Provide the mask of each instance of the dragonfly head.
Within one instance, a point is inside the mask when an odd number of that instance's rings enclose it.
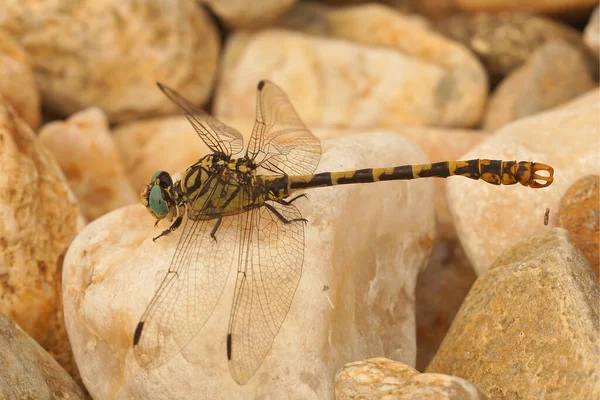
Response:
[[[176,203],[171,194],[172,186],[173,184],[171,176],[165,171],[158,171],[153,174],[150,182],[142,191],[140,196],[142,204],[144,205],[155,218],[159,220],[165,218],[171,212],[176,210]]]

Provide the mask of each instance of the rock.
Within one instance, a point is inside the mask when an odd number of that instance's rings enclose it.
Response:
[[[40,96],[34,80],[33,72],[30,60],[23,48],[9,36],[0,31],[0,97],[14,108],[19,114],[30,126],[34,131],[39,126],[40,120]]]
[[[85,398],[84,393],[77,385],[69,375],[47,352],[16,324],[0,312],[0,362],[3,366],[0,370],[0,379],[3,383],[0,387],[0,397],[7,399],[53,399],[60,400]]]
[[[398,124],[453,126],[469,126],[477,122],[481,116],[487,93],[485,75],[475,69],[475,64],[463,69],[456,67],[469,61],[467,53],[432,34],[422,40],[423,46],[410,55],[388,47],[352,43],[346,40],[319,37],[288,31],[271,29],[256,33],[240,32],[233,35],[229,40],[222,63],[222,78],[218,87],[213,111],[218,117],[254,120],[255,108],[256,83],[263,78],[272,80],[283,88],[308,126],[333,127],[380,127]],[[392,12],[375,8],[374,16],[366,19],[370,27],[389,20],[395,23],[394,27],[373,41],[388,40],[399,33],[414,30],[426,36],[427,30],[415,24],[411,24]],[[456,57],[459,61],[443,64],[437,57],[425,57],[427,45],[438,46],[434,49],[448,59]],[[358,16],[351,14],[347,20],[357,20]],[[467,94],[462,85],[470,88]]]
[[[265,0],[250,2],[242,2],[234,0],[202,0],[202,2],[208,5],[218,17],[224,21],[227,25],[238,28],[255,28],[263,26],[274,21],[283,13],[293,6],[296,0]]]
[[[489,11],[493,12],[504,11],[527,11],[543,13],[550,13],[554,14],[562,12],[576,11],[593,7],[598,2],[594,0],[539,0],[529,1],[525,3],[517,0],[455,0],[455,5],[461,9],[469,12],[480,11]]]
[[[516,69],[504,80],[500,84],[491,98],[486,114],[483,126],[487,130],[493,131],[513,120],[557,106],[594,88],[596,84],[592,78],[588,69],[584,58],[576,48],[562,41],[549,41],[537,48],[524,65]]]
[[[490,13],[460,14],[438,21],[435,26],[440,32],[465,45],[476,54],[483,63],[493,85],[524,63],[535,49],[546,42],[554,40],[561,40],[570,44],[584,54],[591,72],[597,75],[597,60],[592,56],[582,40],[579,32],[568,26],[544,17],[515,12],[494,14]]]
[[[113,136],[120,151],[125,165],[126,173],[136,193],[140,192],[148,183],[155,171],[162,170],[176,172],[182,171],[197,161],[208,152],[208,148],[200,138],[187,119],[183,116],[155,118],[123,124],[113,130]],[[247,140],[250,136],[254,122],[254,118],[249,121],[240,121],[224,120],[231,126],[237,129]]]
[[[559,228],[553,228],[518,242],[498,258],[490,269],[476,281],[463,304],[439,350],[426,371],[460,376],[481,387],[490,398],[507,399],[538,398],[600,398],[600,355],[598,351],[600,296],[600,287],[581,252],[576,249],[567,232]]]
[[[67,121],[57,121],[44,125],[40,131],[39,140],[56,158],[80,204],[84,216],[89,220],[93,220],[110,211],[119,207],[139,201],[139,196],[133,190],[125,174],[125,168],[114,140],[110,133],[105,115],[100,109],[92,108],[72,115]]]
[[[93,398],[107,398],[115,393],[134,398],[189,398],[201,393],[206,397],[256,398],[262,396],[276,398],[332,398],[334,373],[348,361],[382,354],[410,365],[415,362],[414,287],[417,273],[429,257],[434,232],[433,181],[425,179],[412,182],[388,182],[309,190],[309,200],[298,200],[298,206],[309,221],[305,229],[304,271],[290,311],[269,353],[254,377],[242,386],[235,384],[228,371],[225,345],[235,273],[231,273],[220,303],[204,328],[182,352],[157,369],[147,370],[138,365],[131,347],[135,327],[168,268],[179,234],[169,236],[154,243],[151,238],[162,228],[153,228],[153,219],[141,205],[122,208],[100,218],[88,225],[73,242],[65,259],[64,288],[65,318],[70,338],[85,383]],[[397,135],[371,134],[344,137],[323,142],[323,156],[318,171],[347,169],[404,162],[421,163],[426,157],[415,145]]]
[[[77,203],[52,155],[37,142],[31,129],[10,106],[0,104],[0,208],[2,212],[0,225],[0,311],[16,322],[57,360],[69,372],[76,375],[76,369],[64,326],[61,296],[61,281],[63,257],[69,244],[83,223],[78,211]]]
[[[179,0],[171,2],[154,1],[134,2],[111,0],[73,4],[66,0],[40,3],[34,0],[7,0],[0,4],[0,26],[21,43],[31,58],[45,107],[62,115],[68,115],[91,106],[102,107],[111,122],[120,122],[152,115],[173,113],[177,109],[155,86],[155,80],[163,81],[175,89],[183,92],[194,102],[202,104],[209,98],[215,76],[219,50],[217,32],[207,13],[193,1]]]
[[[598,128],[600,124],[600,100],[597,89],[556,109],[518,120],[500,129],[490,138],[463,155],[460,159],[489,158],[511,160],[535,161],[548,164],[555,169],[555,181],[549,188],[533,189],[521,186],[496,186],[464,179],[448,179],[446,183],[447,199],[456,230],[466,253],[478,274],[486,270],[500,253],[511,246],[515,241],[545,229],[543,222],[546,208],[551,208],[551,213],[558,209],[560,199],[569,186],[581,177],[590,174],[600,174],[600,160],[597,154],[600,143]]]
[[[600,206],[599,196],[600,176],[596,175],[587,175],[573,183],[567,190],[560,201],[558,212],[559,225],[567,230],[570,234],[577,248],[581,250],[600,281],[599,261],[600,233],[599,220],[600,216],[599,212]]]
[[[597,6],[594,11],[585,29],[584,35],[583,39],[586,44],[594,53],[598,57],[600,54],[600,6]]]
[[[458,377],[439,374],[421,374],[412,368],[401,363],[383,358],[376,358],[347,364],[336,374],[335,389],[336,400],[355,399],[359,398],[364,400],[373,399],[482,399],[487,399],[486,395],[474,385]]]

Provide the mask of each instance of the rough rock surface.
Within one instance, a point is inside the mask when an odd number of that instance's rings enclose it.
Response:
[[[219,50],[217,32],[208,15],[196,2],[184,0],[166,1],[132,1],[108,0],[79,2],[75,3],[65,0],[42,2],[34,0],[8,0],[0,3],[0,28],[5,30],[22,44],[32,60],[35,74],[45,106],[57,113],[68,115],[91,106],[103,108],[111,122],[119,122],[151,115],[173,113],[176,107],[155,87],[155,81],[162,81],[189,96],[193,102],[202,103],[209,99],[215,76]]]
[[[32,66],[29,57],[22,47],[9,36],[0,31],[0,98],[9,103],[30,126],[34,131],[39,126],[40,120],[40,96],[34,78]]]
[[[267,24],[274,21],[294,4],[297,0],[259,0],[250,2],[234,0],[202,0],[202,2],[210,6],[213,12],[228,25],[237,28],[256,28]]]
[[[463,304],[439,350],[426,371],[460,376],[481,387],[492,399],[550,398],[554,399],[577,398],[600,398],[600,354],[598,350],[598,338],[600,334],[600,286],[582,254],[574,245],[567,232],[560,228],[553,228],[519,242],[500,256],[491,268],[476,281]]]
[[[69,184],[79,202],[83,215],[89,220],[93,220],[110,211],[119,207],[139,201],[139,196],[133,191],[126,175],[124,166],[117,147],[110,133],[105,115],[100,109],[92,108],[75,114],[66,121],[55,121],[43,126],[39,134],[39,140],[54,156],[66,177]]]
[[[256,33],[238,32],[230,38],[223,58],[220,83],[217,89],[213,113],[219,117],[254,120],[255,111],[256,83],[261,79],[270,79],[283,88],[308,126],[335,127],[380,127],[398,124],[453,126],[469,126],[479,121],[487,95],[485,74],[480,70],[474,72],[466,67],[464,71],[441,63],[436,57],[423,58],[387,47],[354,43],[350,41],[312,36],[295,32],[271,29]],[[451,45],[438,36],[430,34],[416,53],[425,52],[428,44],[446,57],[469,58],[462,47]],[[398,17],[391,18],[385,13],[386,18],[397,19],[397,28],[381,34],[376,40],[386,40],[406,30],[417,29],[425,35],[428,31]],[[472,88],[467,93],[461,88],[463,84]],[[376,27],[377,18],[367,20]],[[395,40],[395,45],[399,46],[400,40]]]
[[[585,29],[584,36],[584,41],[597,57],[600,56],[600,6],[595,8],[595,9],[590,19],[588,24]]]
[[[592,57],[579,32],[568,26],[547,18],[526,13],[482,13],[455,15],[437,22],[435,26],[439,31],[465,45],[469,48],[480,58],[488,72],[491,82],[495,84],[526,61],[534,50],[545,42],[553,40],[562,40],[570,44],[586,55],[590,71],[597,74],[597,60]]]
[[[64,369],[37,343],[16,324],[0,312],[0,365],[3,365],[0,369],[0,398],[7,399],[45,399],[60,400],[81,399],[85,398],[83,392]]]
[[[558,209],[560,199],[570,185],[583,176],[590,174],[600,174],[600,159],[597,151],[600,146],[600,95],[596,89],[568,104],[555,109],[516,121],[500,129],[489,139],[483,142],[461,157],[462,159],[485,158],[511,160],[534,161],[548,164],[554,168],[555,181],[549,188],[533,189],[521,186],[497,186],[465,179],[448,179],[446,183],[448,202],[455,226],[462,244],[475,269],[479,274],[486,270],[500,253],[511,246],[515,241],[545,229],[543,222],[546,208],[550,208],[552,213]]]
[[[559,225],[567,230],[570,234],[575,244],[583,253],[600,281],[599,263],[600,233],[600,202],[599,198],[600,194],[600,176],[596,175],[588,175],[578,180],[571,185],[563,196],[560,201],[558,213]]]
[[[537,48],[525,64],[515,70],[501,82],[490,99],[483,126],[487,130],[493,131],[513,120],[543,111],[562,104],[594,88],[596,84],[591,75],[585,59],[577,49],[565,42],[559,41],[549,41]]]
[[[414,286],[417,274],[428,258],[434,233],[433,189],[431,179],[411,182],[387,182],[314,189],[308,193],[309,200],[298,200],[298,206],[309,221],[305,229],[306,245],[302,278],[290,311],[269,353],[254,377],[243,386],[237,385],[228,372],[225,345],[235,273],[231,273],[223,295],[208,323],[184,350],[158,369],[148,370],[141,368],[135,358],[131,347],[135,326],[167,270],[179,235],[175,234],[154,243],[151,238],[161,229],[153,227],[153,219],[141,205],[121,208],[89,224],[73,242],[65,259],[64,288],[65,318],[74,352],[86,386],[94,398],[191,398],[202,392],[204,397],[254,398],[258,397],[320,399],[332,397],[334,372],[350,360],[381,355],[415,365]],[[399,162],[419,163],[427,160],[421,150],[398,135],[374,134],[344,137],[323,142],[323,156],[318,171],[349,169],[360,167],[393,165]]]
[[[391,49],[418,61],[437,66],[445,71],[446,76],[437,93],[440,104],[454,105],[446,108],[447,113],[441,118],[443,122],[435,125],[456,126],[469,126],[478,122],[485,105],[487,90],[487,75],[476,57],[463,46],[442,36],[428,28],[427,23],[413,15],[407,15],[380,4],[372,3],[340,8],[326,8],[313,3],[299,3],[280,24],[304,32],[333,38],[337,38],[374,47]]]
[[[421,374],[414,369],[401,363],[383,358],[376,358],[347,364],[336,374],[335,387],[336,400],[342,400],[361,399],[365,400],[388,399],[422,399],[426,400],[443,399],[485,399],[489,398],[479,388],[461,378],[440,374]]]
[[[64,326],[61,293],[61,280],[63,257],[70,242],[81,227],[82,220],[79,214],[77,203],[52,155],[39,144],[30,128],[11,107],[0,103],[0,208],[1,212],[0,225],[0,311],[16,322],[32,337],[54,356],[61,365],[71,373],[75,375],[75,367]]]

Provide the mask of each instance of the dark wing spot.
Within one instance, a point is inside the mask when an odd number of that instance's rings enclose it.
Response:
[[[258,90],[262,90],[264,86],[265,82],[266,81],[262,80],[258,83]]]
[[[230,360],[231,360],[232,344],[232,336],[233,335],[229,334],[227,336],[227,359]]]
[[[134,346],[138,344],[139,342],[144,324],[144,322],[142,321],[140,321],[137,326],[134,335],[133,344]]]

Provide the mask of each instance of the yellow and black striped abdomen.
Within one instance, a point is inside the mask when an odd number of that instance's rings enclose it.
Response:
[[[365,183],[390,180],[404,180],[431,177],[445,178],[452,176],[463,176],[473,179],[481,179],[486,182],[498,185],[509,185],[518,183],[534,188],[548,187],[553,181],[553,168],[545,164],[533,162],[525,162],[479,159],[465,161],[447,161],[430,164],[412,165],[407,165],[389,168],[373,168],[339,172],[326,172],[313,175],[297,176],[289,176],[288,186],[289,190],[295,190],[313,187],[360,183]],[[540,175],[538,171],[546,171],[546,175]]]

